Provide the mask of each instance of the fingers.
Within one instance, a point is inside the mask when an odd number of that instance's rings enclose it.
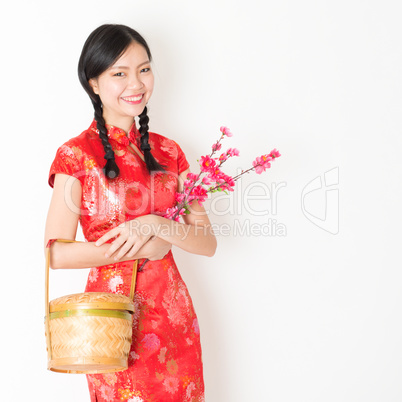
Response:
[[[96,247],[97,246],[100,246],[105,243],[109,240],[116,236],[119,232],[119,227],[116,227],[105,234],[95,242]]]
[[[127,257],[130,258],[135,256],[136,254],[141,248],[145,243],[146,242],[138,242],[134,244],[134,245],[131,249],[127,254]]]
[[[126,241],[120,249],[115,258],[115,260],[120,260],[124,255],[125,257],[126,253],[129,258],[131,251],[135,245],[139,242],[136,242],[131,239],[129,240],[131,241]]]
[[[154,234],[141,231],[141,225],[139,220],[132,220],[121,224],[108,232],[96,241],[95,246],[101,246],[111,239],[115,238],[106,252],[104,257],[108,258],[116,254],[114,258],[115,261],[120,260],[123,256],[133,257],[140,249]]]
[[[149,237],[137,236],[131,236],[127,238],[122,234],[119,238],[115,240],[110,248],[107,252],[107,257],[111,256],[117,252],[117,253],[114,259],[116,261],[120,260],[122,257],[126,256],[130,258],[134,256],[149,239]]]
[[[111,245],[107,251],[106,250],[105,257],[107,258],[111,257],[121,246],[127,244],[125,237],[120,235],[116,240],[111,243]],[[116,255],[115,260],[117,260],[118,259]]]

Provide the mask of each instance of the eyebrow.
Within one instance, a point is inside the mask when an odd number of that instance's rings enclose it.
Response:
[[[118,69],[116,68],[125,69],[129,69],[129,67],[127,66],[117,65],[113,65],[115,66],[111,66],[110,69]],[[150,64],[150,61],[148,60],[138,65],[137,67],[140,67],[147,64]]]

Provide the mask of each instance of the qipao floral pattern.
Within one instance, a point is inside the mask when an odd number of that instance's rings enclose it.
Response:
[[[188,290],[177,268],[171,251],[162,260],[148,261],[143,270],[138,273],[134,300],[135,310],[133,321],[133,340],[129,356],[129,369],[115,373],[87,375],[91,402],[121,401],[134,402],[204,402],[204,388],[200,339],[198,322]],[[95,241],[106,232],[121,223],[149,213],[162,214],[175,204],[178,174],[190,167],[180,147],[174,141],[150,132],[149,139],[154,157],[166,168],[166,172],[150,176],[144,163],[128,142],[128,137],[139,147],[139,134],[134,123],[127,137],[123,130],[107,125],[109,138],[116,155],[116,162],[120,169],[120,176],[112,181],[107,180],[102,172],[104,151],[96,129],[96,123],[92,122],[91,126],[79,136],[72,139],[59,148],[50,170],[49,183],[53,187],[54,175],[60,173],[71,175],[80,180],[82,187],[82,201],[80,207],[80,221],[86,241]],[[108,292],[129,295],[133,263],[129,261],[90,269],[86,291]],[[139,259],[139,266],[144,261]]]

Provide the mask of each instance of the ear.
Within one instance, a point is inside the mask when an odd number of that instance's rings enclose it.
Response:
[[[98,83],[96,78],[93,78],[88,81],[88,82],[95,94],[99,95]]]

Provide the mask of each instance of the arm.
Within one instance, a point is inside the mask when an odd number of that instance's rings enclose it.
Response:
[[[106,253],[106,257],[115,255],[117,260],[125,258],[133,258],[145,243],[153,236],[177,246],[188,252],[209,256],[214,255],[217,245],[215,236],[211,228],[210,222],[204,208],[200,206],[197,202],[193,202],[191,206],[190,214],[183,217],[185,223],[180,223],[155,215],[146,215],[127,222],[111,230],[99,239],[95,244],[102,248],[108,240],[118,236],[111,244]],[[182,184],[189,171],[187,170],[180,174],[179,187],[180,192],[182,189]]]
[[[49,240],[60,238],[74,240],[76,235],[79,217],[79,210],[81,203],[82,191],[81,184],[79,180],[71,176],[63,174],[56,174],[55,177],[53,192],[46,223],[45,234],[45,247]],[[52,245],[51,259],[50,264],[53,269],[62,268],[86,268],[111,264],[116,262],[114,258],[110,257],[105,257],[106,252],[110,246],[108,243],[100,247],[95,247],[94,242],[72,243],[56,243]],[[135,258],[141,258],[160,259],[168,252],[171,246],[169,243],[160,239],[156,239],[147,242],[135,256]],[[125,261],[134,259],[126,257],[120,260]]]

